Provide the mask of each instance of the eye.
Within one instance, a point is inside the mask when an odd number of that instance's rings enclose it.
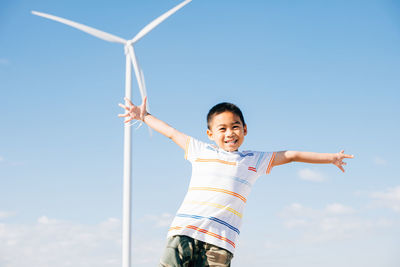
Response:
[[[227,129],[223,128],[219,128],[219,131],[225,131]]]

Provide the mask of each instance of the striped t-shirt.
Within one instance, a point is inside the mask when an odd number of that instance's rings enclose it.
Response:
[[[242,222],[243,212],[250,191],[257,178],[263,174],[268,174],[271,169],[273,160],[276,152],[241,151],[227,152],[213,145],[202,142],[190,137],[187,142],[184,157],[192,163],[192,175],[187,194],[173,221],[167,236],[182,235],[189,236],[195,239],[215,245],[234,253],[237,240],[240,233],[240,227]]]

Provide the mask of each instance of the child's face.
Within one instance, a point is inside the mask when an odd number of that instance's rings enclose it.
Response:
[[[212,129],[207,129],[207,134],[210,140],[212,140],[221,148],[226,151],[232,152],[237,150],[243,142],[245,137],[247,133],[247,126],[242,123],[240,117],[231,112],[227,111],[214,116],[211,122],[210,127]]]

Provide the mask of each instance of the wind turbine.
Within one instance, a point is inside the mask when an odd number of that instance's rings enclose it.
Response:
[[[147,96],[143,73],[138,63],[133,46],[138,41],[153,29],[174,13],[193,0],[185,0],[160,16],[147,25],[130,40],[126,40],[122,38],[73,21],[52,15],[34,11],[32,13],[39,16],[65,24],[85,32],[106,41],[119,43],[123,44],[126,57],[125,97],[131,99],[131,82],[132,76],[131,71],[131,63],[133,66],[136,78],[142,99]],[[124,161],[123,184],[123,205],[122,258],[122,267],[131,267],[131,127],[125,125],[124,130]]]

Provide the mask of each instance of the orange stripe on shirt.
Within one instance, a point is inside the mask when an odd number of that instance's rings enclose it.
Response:
[[[274,160],[276,153],[277,152],[273,152],[273,154],[271,158],[267,169],[266,174],[269,174],[272,168],[272,164]]]
[[[194,161],[199,162],[214,162],[230,165],[236,166],[236,162],[231,162],[218,159],[204,159],[198,158]]]
[[[228,243],[233,247],[235,248],[235,243],[227,238],[221,236],[212,232],[206,230],[192,225],[188,225],[184,228],[186,228],[201,232],[202,233],[207,234],[214,237],[224,241]],[[180,230],[184,227],[177,226],[176,227],[172,227],[168,230]]]
[[[180,230],[184,227],[176,226],[174,227],[170,227],[169,231],[176,230]]]
[[[218,188],[204,187],[192,187],[188,189],[191,190],[199,190],[210,191],[221,192],[227,194],[229,194],[236,197],[240,199],[245,203],[247,201],[245,197],[241,196],[241,195],[234,192],[223,189]]]

